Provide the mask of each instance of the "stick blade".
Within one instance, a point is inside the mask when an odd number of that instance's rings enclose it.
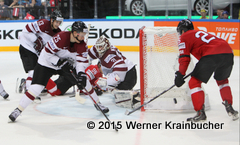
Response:
[[[125,112],[125,115],[129,115],[130,113],[127,109]]]
[[[80,104],[84,104],[86,100],[86,99],[80,96],[78,91],[77,93],[76,91],[75,98]]]

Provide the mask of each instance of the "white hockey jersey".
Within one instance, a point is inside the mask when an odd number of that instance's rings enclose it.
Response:
[[[49,20],[43,19],[41,19],[32,23],[27,24],[24,28],[20,36],[19,35],[20,44],[25,48],[34,53],[38,55],[37,51],[34,48],[35,42],[38,36],[40,36],[42,38],[44,46],[50,38],[56,34],[56,33],[61,32],[61,29],[59,28],[53,31],[51,27],[51,22]]]
[[[109,75],[108,76],[107,81],[107,85],[110,86],[115,86],[115,87],[124,80],[127,72],[135,66],[131,61],[124,56],[122,54],[117,48],[112,45],[110,47],[101,58],[100,58],[95,46],[94,46],[88,50],[88,55],[93,59],[97,59],[97,57],[100,61],[102,66],[102,70],[105,76]],[[116,74],[120,79],[119,81],[115,81]]]
[[[40,54],[38,61],[38,63],[42,65],[43,66],[57,70],[61,69],[60,67],[56,66],[56,65],[60,58],[61,59],[66,59],[70,60],[75,63],[77,73],[81,71],[84,72],[86,71],[84,70],[88,67],[87,50],[88,49],[86,44],[83,40],[81,43],[74,43],[73,47],[72,45],[71,47],[70,38],[71,32],[66,31],[62,31],[51,38],[47,43]]]

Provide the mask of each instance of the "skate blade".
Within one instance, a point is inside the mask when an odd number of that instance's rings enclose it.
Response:
[[[194,121],[193,118],[187,118],[187,122],[202,123],[207,121],[207,119],[198,121]]]
[[[125,112],[125,115],[129,115],[129,111],[127,109]]]
[[[3,100],[7,101],[10,101],[9,97]]]
[[[236,116],[232,116],[232,120],[235,121],[239,119],[239,116],[237,114]]]
[[[41,104],[41,100],[34,100],[33,103],[37,104]]]
[[[12,120],[8,118],[8,123],[15,123],[15,121],[12,121]]]
[[[238,120],[239,118],[238,114],[234,115],[232,113],[228,113],[228,114],[232,119],[234,121]]]

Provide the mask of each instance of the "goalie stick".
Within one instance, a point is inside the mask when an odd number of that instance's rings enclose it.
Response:
[[[89,92],[84,88],[84,90],[88,95],[94,103],[96,106],[101,112],[108,121],[111,125],[112,123],[110,120],[98,105],[97,103],[93,98]],[[70,69],[70,71],[74,79],[77,81],[77,79],[73,71]],[[115,131],[119,131],[118,130],[115,124],[114,123],[114,127]]]
[[[127,109],[125,113],[127,115],[129,115],[140,109],[142,108],[140,107],[146,106],[144,105],[148,104],[160,96],[172,89],[175,85],[176,84],[173,85],[169,88],[166,90],[165,90],[161,93],[156,96],[147,102],[146,102],[140,106],[129,112]],[[185,79],[191,75],[191,73],[190,73],[183,78],[184,79]]]

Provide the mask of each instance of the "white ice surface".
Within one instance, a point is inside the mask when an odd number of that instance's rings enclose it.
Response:
[[[96,129],[100,126],[99,121],[107,121],[100,112],[96,111],[88,97],[84,105],[79,104],[74,98],[69,98],[68,95],[56,97],[43,96],[41,104],[30,104],[15,123],[8,123],[8,116],[18,105],[19,101],[23,94],[19,94],[15,93],[16,78],[26,77],[22,65],[18,52],[0,52],[0,78],[6,91],[10,94],[9,100],[0,99],[0,145],[82,145],[94,145],[98,144],[103,145],[153,145],[157,144],[168,145],[225,145],[239,145],[239,120],[233,121],[228,116],[223,105],[221,103],[222,101],[220,96],[218,87],[212,77],[208,83],[204,85],[205,89],[209,96],[211,109],[206,112],[209,122],[216,124],[224,123],[222,129],[166,129],[164,126],[165,122],[169,122],[182,123],[186,118],[194,116],[196,112],[186,113],[152,112],[143,112],[137,111],[129,116],[123,115],[126,109],[114,106],[114,101],[111,95],[106,95],[99,97],[102,103],[110,108],[109,119],[114,122],[121,121],[122,128],[117,133],[112,129],[103,129],[105,130]],[[234,103],[233,107],[239,111],[239,57],[235,57],[235,64],[231,76],[229,80],[232,91]],[[127,129],[126,123],[130,123],[130,121],[140,123],[155,123],[162,124],[161,129]],[[134,52],[123,52],[125,56],[137,64],[139,64],[139,60],[138,53]],[[91,130],[87,128],[87,122],[94,121],[97,127]],[[135,88],[139,88],[139,79],[138,82]]]

